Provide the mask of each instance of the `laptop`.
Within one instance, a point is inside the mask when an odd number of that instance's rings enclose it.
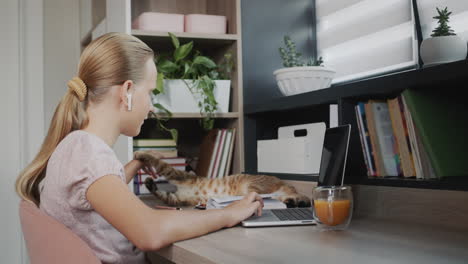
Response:
[[[329,128],[325,131],[325,135],[320,165],[318,186],[343,185],[347,157],[349,144],[351,125],[350,124]],[[241,222],[243,227],[285,226],[288,225],[304,225],[317,224],[313,218],[313,207],[308,208],[295,208],[279,209],[263,210],[261,216],[253,216]]]

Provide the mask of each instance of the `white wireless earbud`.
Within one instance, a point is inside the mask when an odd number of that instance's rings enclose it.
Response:
[[[132,107],[132,94],[128,93],[126,94],[127,98],[127,103],[128,107],[127,110],[130,111],[131,111]]]

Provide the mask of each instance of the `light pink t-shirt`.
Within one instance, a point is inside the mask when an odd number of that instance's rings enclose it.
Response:
[[[145,263],[144,253],[139,250],[124,236],[94,210],[85,195],[88,187],[102,176],[115,175],[125,182],[124,168],[113,151],[102,139],[95,135],[81,130],[77,130],[70,133],[60,142],[50,158],[47,166],[46,175],[40,197],[40,209],[65,225],[86,242],[103,263]]]

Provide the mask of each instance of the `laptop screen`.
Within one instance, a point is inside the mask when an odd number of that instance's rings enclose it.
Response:
[[[327,129],[325,133],[324,143],[322,153],[319,176],[318,182],[318,186],[343,185],[345,168],[348,149],[351,125],[344,125]]]

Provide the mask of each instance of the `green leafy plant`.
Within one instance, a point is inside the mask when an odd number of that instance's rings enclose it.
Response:
[[[296,51],[296,45],[294,41],[292,41],[290,37],[286,35],[285,37],[284,35],[284,41],[285,47],[280,47],[279,50],[280,55],[283,61],[283,66],[286,67],[290,67],[313,66],[323,66],[323,61],[321,56],[318,60],[313,60],[315,59],[311,58],[306,62],[305,62],[301,59],[302,54]]]
[[[437,13],[438,11],[438,16],[433,17],[433,18],[438,20],[438,24],[439,24],[432,32],[431,37],[447,36],[456,35],[453,30],[452,30],[448,24],[449,20],[449,16],[453,13],[448,11],[447,7],[441,10],[437,7],[436,6]]]
[[[216,84],[213,80],[222,79],[230,79],[234,66],[231,53],[225,54],[223,59],[218,66],[211,58],[202,55],[199,51],[193,50],[193,40],[182,45],[177,37],[173,34],[169,33],[174,49],[171,54],[163,54],[157,57],[155,62],[158,70],[157,82],[156,89],[152,92],[156,95],[164,92],[163,80],[168,79],[179,79],[183,80],[190,92],[195,95],[195,98],[201,98],[198,102],[198,106],[203,117],[201,120],[202,127],[206,130],[212,129],[214,125],[214,121],[213,116],[218,104],[215,99],[214,90]],[[161,110],[167,114],[170,119],[171,115],[169,111],[159,104],[155,104],[155,107]]]

